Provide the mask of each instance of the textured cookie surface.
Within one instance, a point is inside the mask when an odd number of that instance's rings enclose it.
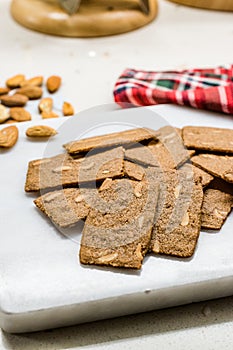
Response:
[[[155,224],[153,229],[150,249],[155,253],[178,256],[179,257],[189,257],[193,255],[200,232],[201,222],[201,209],[203,198],[203,192],[201,183],[197,181],[190,166],[184,167],[178,171],[169,171],[163,172],[163,179],[160,180],[160,192]]]
[[[71,226],[75,224],[81,220],[86,218],[88,214],[89,210],[89,206],[86,202],[85,197],[80,191],[80,189],[74,188],[69,188],[60,190],[47,193],[37,198],[34,202],[37,207],[50,218],[53,223],[61,227],[67,227]]]
[[[229,153],[233,153],[233,129],[225,129],[209,127],[203,127],[187,126],[182,129],[182,135],[184,143],[187,148],[192,148],[198,150],[203,150],[215,152]]]
[[[75,186],[80,183],[102,180],[108,177],[113,177],[123,175],[123,167],[124,151],[122,147],[119,147],[114,149],[100,153],[92,154],[86,157],[75,159],[69,155],[63,154],[50,158],[46,158],[32,161],[29,163],[25,187],[25,192],[36,191],[43,189],[52,189],[54,188]]]
[[[124,162],[124,171],[125,175],[132,179],[141,181],[145,175],[145,169],[139,165],[135,163],[130,162],[126,160]]]
[[[93,149],[110,147],[115,146],[129,144],[156,138],[158,133],[153,130],[145,128],[136,128],[138,129],[125,130],[127,131],[113,133],[99,136],[96,136],[88,138],[75,141],[69,143],[64,145],[64,147],[68,153],[73,154],[77,154],[81,152],[87,152]]]
[[[90,211],[86,221],[83,233],[80,252],[80,261],[84,264],[107,265],[117,267],[123,267],[140,269],[143,258],[148,249],[154,220],[158,191],[158,186],[152,173],[147,173],[146,178],[141,182],[125,179],[117,180],[113,180],[108,187],[104,186],[100,193],[101,200],[98,201],[98,206]],[[153,180],[149,179],[152,174]]]
[[[233,156],[226,156],[211,154],[200,154],[190,158],[193,163],[193,164],[201,168],[209,173],[214,176],[219,177],[228,182],[233,183]]]
[[[214,177],[205,171],[195,166],[193,166],[193,170],[196,176],[200,177],[202,186],[205,187],[211,183],[214,179]]]
[[[163,169],[173,169],[178,167],[190,158],[190,153],[184,146],[179,134],[176,129],[170,126],[166,126],[158,130],[158,135],[157,137],[158,141],[152,140],[154,141],[149,142],[148,146],[141,146],[133,148],[126,150],[125,155],[126,158],[132,161],[147,165],[160,167]]]
[[[214,229],[220,229],[224,223],[231,210],[233,206],[233,195],[218,190],[212,189],[207,189],[204,194],[204,197],[202,209],[201,225],[203,228]]]

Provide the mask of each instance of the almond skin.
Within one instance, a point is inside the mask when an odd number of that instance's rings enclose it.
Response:
[[[10,114],[8,109],[4,106],[0,104],[0,124],[3,123],[10,118]]]
[[[52,98],[44,98],[40,100],[38,107],[40,113],[44,112],[49,113],[52,111],[53,106],[53,102]]]
[[[53,93],[57,91],[60,87],[61,83],[61,77],[57,76],[53,75],[55,76],[51,76],[48,78],[46,83],[47,89],[50,93]]]
[[[1,130],[0,131],[0,147],[6,148],[10,148],[14,146],[18,139],[18,130],[16,126],[10,126],[5,128]]]
[[[17,74],[19,75],[16,75],[10,78],[6,81],[6,86],[11,89],[13,89],[21,86],[19,85],[25,80],[25,76],[21,74]]]
[[[42,115],[42,119],[59,118],[57,117],[59,117],[58,114],[54,113],[56,112],[50,111],[52,112],[42,112],[41,117]]]
[[[25,85],[27,86],[22,87],[18,89],[17,89],[16,93],[19,94],[27,96],[30,100],[33,100],[41,98],[43,91],[41,87],[29,85]]]
[[[48,126],[42,125],[36,125],[38,126],[33,126],[27,129],[26,131],[26,135],[29,137],[48,137],[53,136],[57,134],[57,131],[54,129]]]
[[[43,76],[37,76],[30,79],[26,80],[25,80],[20,84],[20,88],[21,87],[29,85],[34,86],[38,86],[38,87],[42,86],[43,82]]]
[[[3,123],[6,124],[13,124],[17,123],[17,121],[10,119],[9,119],[5,122]]]
[[[5,87],[0,87],[0,95],[4,95],[9,94],[7,93],[11,90],[9,88]]]
[[[24,95],[18,94],[17,94],[10,96],[11,95],[6,95],[0,96],[1,103],[6,106],[11,107],[21,107],[25,106],[28,100],[28,97]]]
[[[74,115],[74,109],[72,105],[68,102],[64,102],[63,105],[62,109],[64,117],[65,116],[70,116]]]
[[[21,107],[14,107],[10,109],[10,117],[16,121],[19,122],[27,121],[31,120],[31,115],[28,111]]]

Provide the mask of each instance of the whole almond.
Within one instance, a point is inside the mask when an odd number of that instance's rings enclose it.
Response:
[[[25,76],[21,74],[17,74],[19,75],[16,75],[10,78],[6,81],[6,86],[11,89],[13,89],[21,86],[19,85],[25,80]]]
[[[53,106],[53,102],[52,98],[44,98],[40,100],[38,107],[40,113],[44,112],[49,113],[52,111]]]
[[[28,97],[24,95],[18,94],[14,94],[16,95],[6,95],[0,96],[1,103],[6,106],[11,107],[24,107],[28,100]]]
[[[41,117],[42,115],[42,119],[59,118],[57,117],[59,117],[58,114],[52,111],[50,112],[42,112]]]
[[[0,123],[3,123],[10,118],[10,114],[8,109],[6,107],[1,104],[0,105]]]
[[[64,117],[65,116],[69,116],[74,115],[74,109],[72,105],[68,102],[64,102],[63,105],[62,109]]]
[[[22,87],[27,85],[36,86],[40,86],[38,87],[42,86],[43,82],[43,76],[38,76],[34,77],[30,79],[22,81],[23,82],[19,85]]]
[[[18,139],[18,130],[16,126],[10,126],[5,128],[1,130],[0,131],[0,147],[9,148],[13,147],[17,141]]]
[[[52,93],[56,92],[60,87],[61,83],[61,77],[57,76],[53,75],[55,76],[50,76],[47,80],[46,85],[49,92]]]
[[[27,121],[31,120],[31,115],[28,111],[21,107],[14,107],[10,109],[10,117],[16,121],[20,122]]]
[[[0,87],[0,95],[2,95],[9,94],[7,93],[11,90],[9,88],[5,87]]]
[[[26,131],[26,135],[29,137],[48,137],[53,136],[57,134],[57,131],[54,129],[48,126],[42,125],[36,125],[38,126],[33,126],[27,129]]]
[[[25,85],[27,86],[22,87],[18,89],[17,89],[16,93],[19,94],[27,96],[30,100],[32,100],[41,98],[43,91],[41,87],[29,85]]]

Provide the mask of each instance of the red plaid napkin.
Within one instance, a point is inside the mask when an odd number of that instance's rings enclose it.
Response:
[[[116,102],[124,108],[129,104],[136,106],[143,106],[170,103],[189,106],[196,108],[221,112],[229,114],[233,114],[233,65],[229,66],[206,69],[191,69],[180,71],[166,71],[160,72],[142,71],[131,69],[126,69],[118,79],[114,88],[114,97]]]

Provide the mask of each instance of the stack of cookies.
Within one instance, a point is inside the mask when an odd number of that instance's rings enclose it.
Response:
[[[75,225],[81,220],[85,220],[79,255],[81,263],[140,269],[145,255],[150,252],[181,257],[190,257],[194,253],[201,227],[211,229],[219,230],[225,221],[233,206],[233,130],[197,127],[185,127],[181,130],[168,125],[156,131],[146,128],[141,128],[74,141],[64,145],[66,152],[53,157],[34,160],[29,163],[25,188],[25,192],[40,192],[40,196],[33,203],[59,228],[67,228]]]

